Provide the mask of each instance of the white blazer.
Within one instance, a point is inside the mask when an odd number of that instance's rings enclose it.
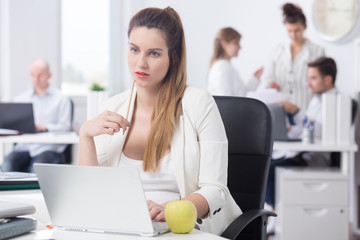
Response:
[[[244,82],[239,74],[235,68],[231,64],[230,60],[223,59],[219,59],[212,65],[209,71],[207,83],[207,88],[209,92],[213,95],[232,96],[245,97],[247,92],[250,90],[255,90],[258,85],[260,81],[255,76],[251,77],[247,83]]]
[[[229,192],[227,185],[228,145],[225,130],[216,103],[210,94],[199,89],[187,87],[182,102],[182,113],[174,133],[171,144],[171,159],[174,163],[176,168],[176,178],[179,190],[182,197],[195,193],[201,194],[208,202],[210,209],[208,216],[199,224],[200,229],[218,235],[222,233],[230,223],[242,213]],[[107,166],[115,167],[119,166],[120,157],[127,133],[126,131],[125,135],[118,133],[113,136],[107,135],[102,135],[95,138],[96,147],[99,164]],[[104,104],[104,108],[118,113],[125,116],[130,95],[130,90],[106,100]],[[134,92],[129,113],[129,122],[131,120],[133,113],[136,91],[135,89]]]

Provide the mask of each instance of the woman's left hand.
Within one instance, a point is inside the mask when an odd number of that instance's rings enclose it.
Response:
[[[161,205],[157,203],[150,200],[147,200],[147,202],[151,219],[157,221],[165,221],[165,214],[164,214],[166,203]]]

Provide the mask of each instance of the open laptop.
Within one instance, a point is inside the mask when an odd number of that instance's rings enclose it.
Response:
[[[95,166],[82,166],[50,164],[34,164],[34,168],[37,175],[41,190],[44,196],[46,204],[53,226],[59,229],[67,230],[102,233],[115,234],[121,234],[145,236],[155,236],[170,230],[165,222],[152,222],[143,190],[139,173],[137,168],[119,168]]]
[[[295,139],[293,138],[289,138],[287,134],[286,119],[287,118],[288,118],[287,114],[285,112],[284,106],[281,104],[269,104],[268,106],[269,110],[273,113],[274,119],[274,128],[273,132],[274,140],[279,141],[301,141],[300,137]]]
[[[33,109],[32,103],[0,103],[0,128],[6,129],[10,129],[19,131],[23,133],[36,133],[35,127]]]

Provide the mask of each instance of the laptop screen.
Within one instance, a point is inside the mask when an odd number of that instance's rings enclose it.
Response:
[[[33,107],[32,103],[0,103],[0,128],[16,130],[25,133],[36,133],[34,119]]]

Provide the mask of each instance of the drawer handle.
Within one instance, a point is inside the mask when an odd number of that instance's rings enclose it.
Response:
[[[303,209],[305,213],[313,217],[321,217],[327,214],[328,210],[329,209],[323,208],[305,208]]]
[[[304,183],[303,183],[305,187],[313,191],[322,191],[328,187],[328,184],[326,183],[316,183],[306,182]]]

